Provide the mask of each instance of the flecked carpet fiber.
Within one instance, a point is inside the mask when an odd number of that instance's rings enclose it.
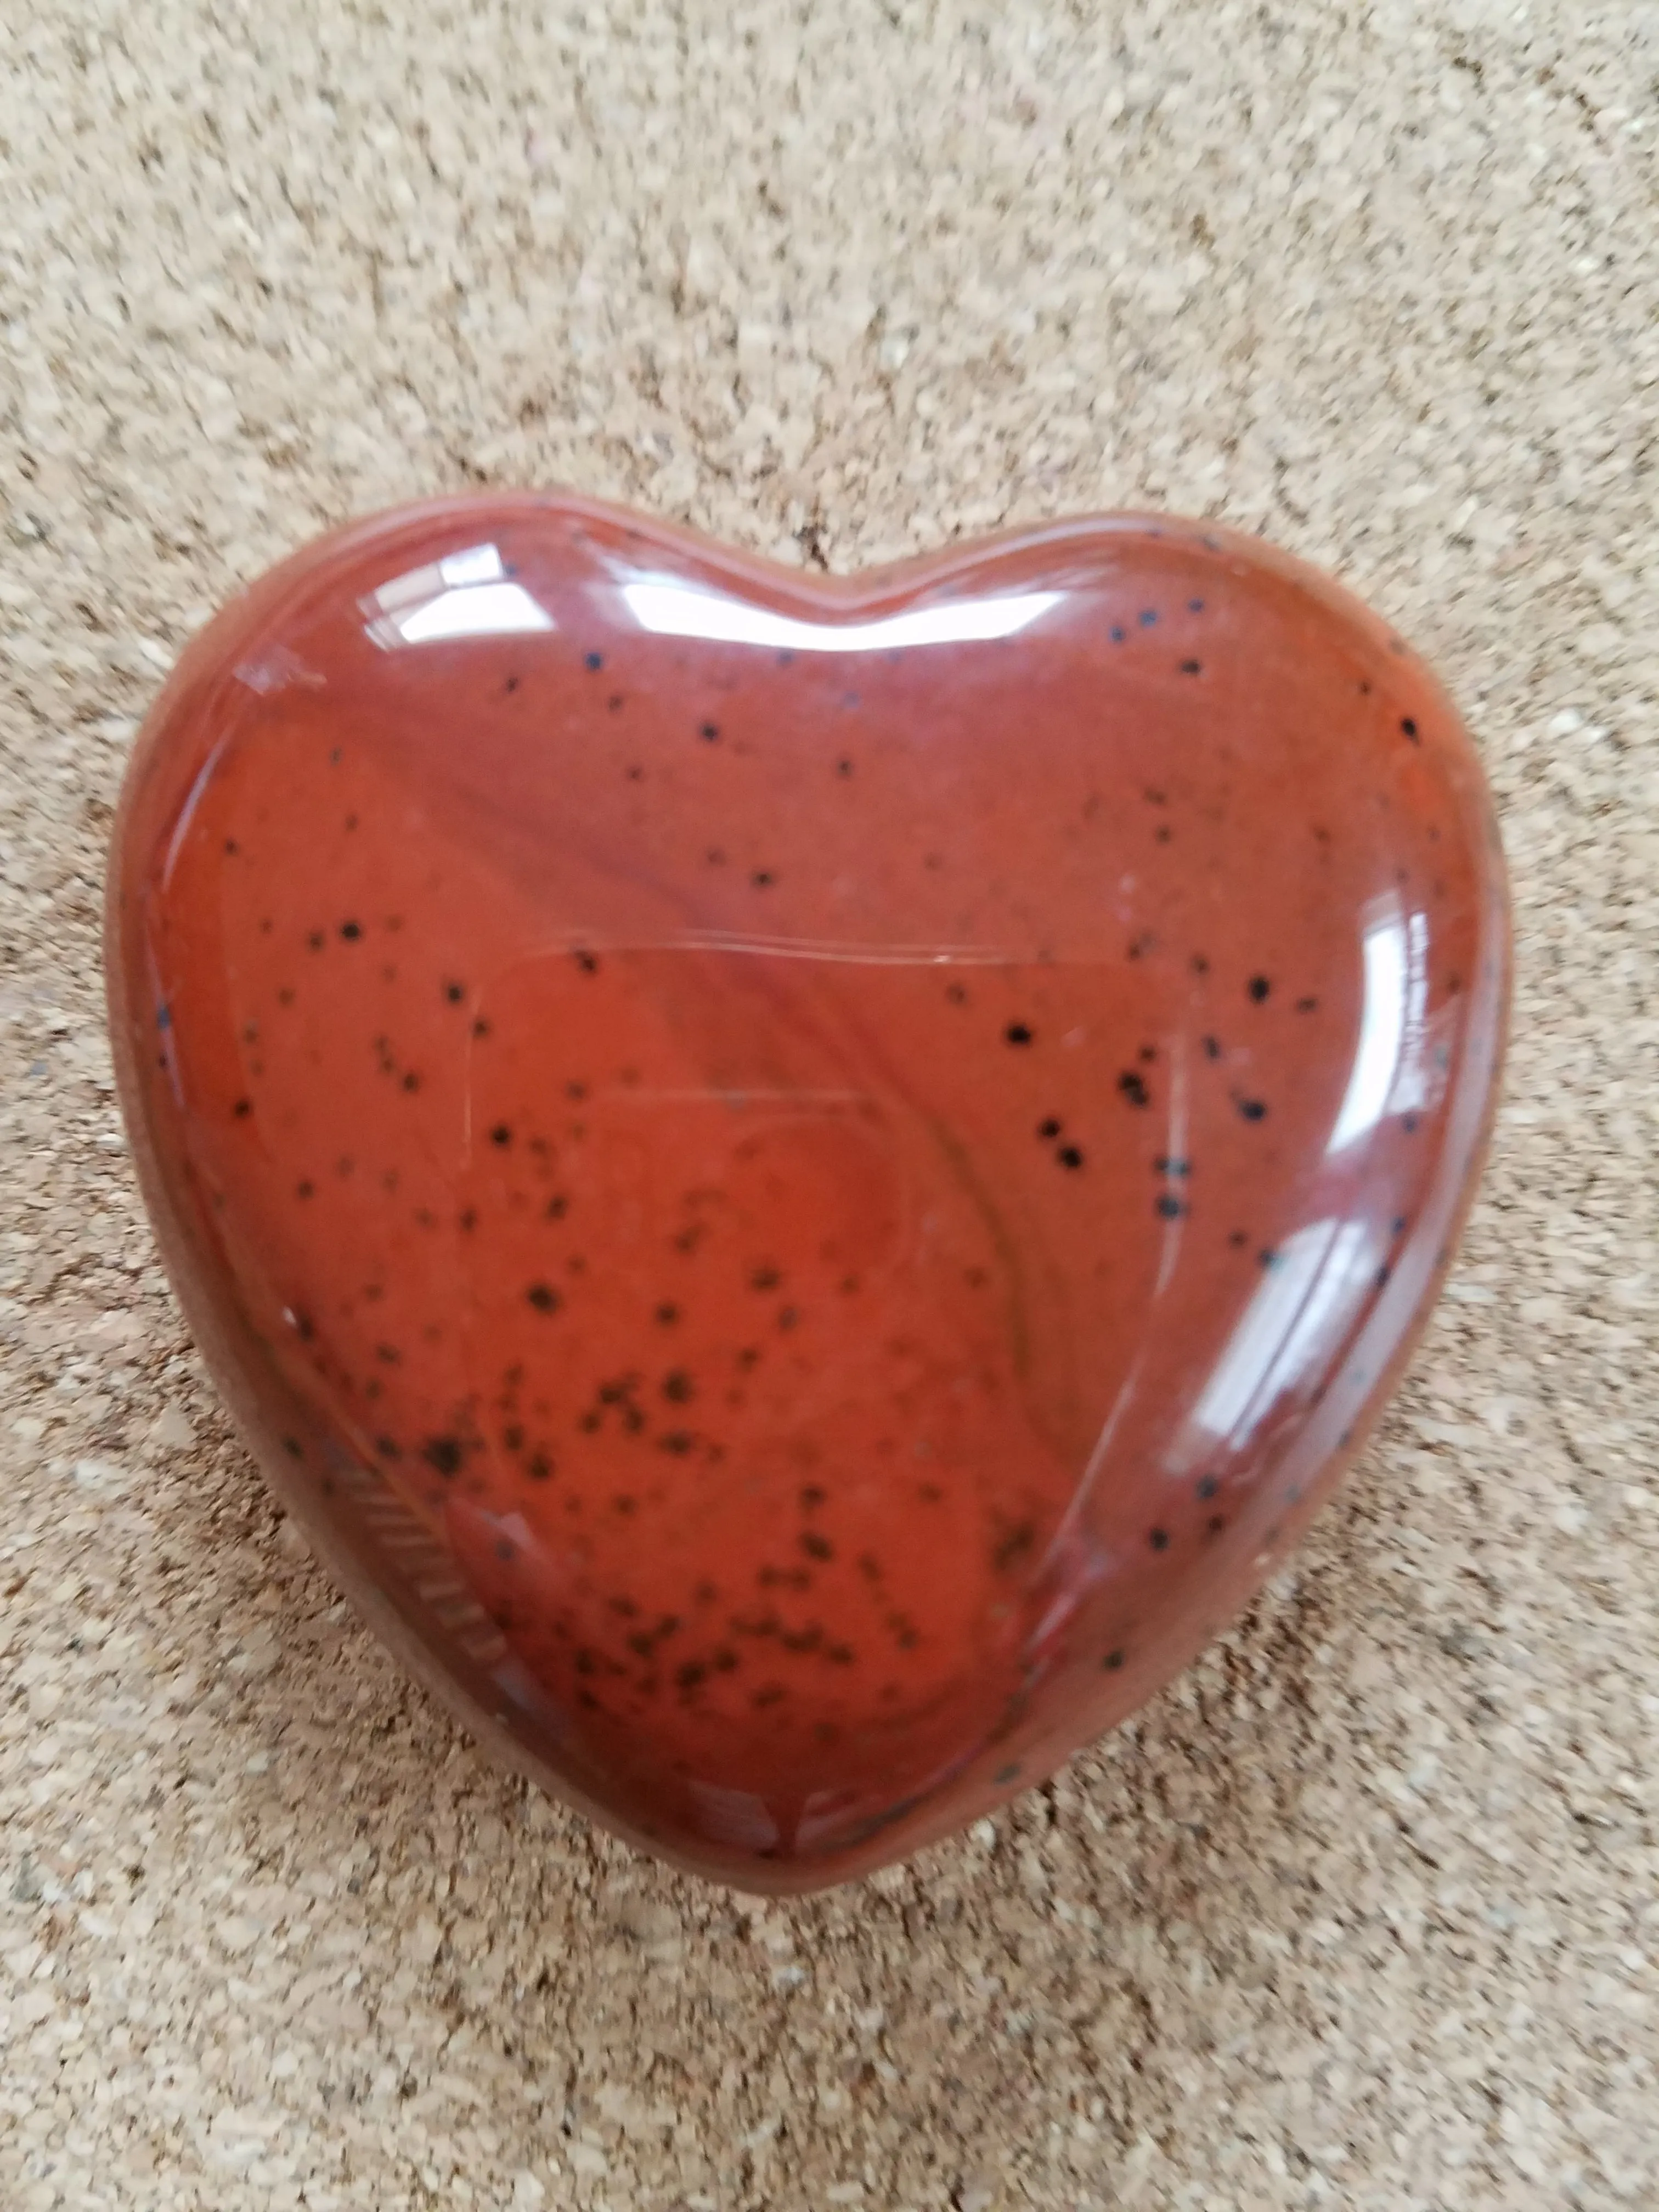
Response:
[[[599,2212],[1491,2210],[1659,2206],[1659,1450],[1654,1151],[1659,1137],[1659,9],[1583,0],[527,0],[0,3],[0,2203],[7,2212],[589,2207]],[[477,483],[562,483],[632,501],[787,559],[848,568],[1006,521],[1143,504],[1218,516],[1334,568],[1437,661],[1473,725],[1498,794],[1518,912],[1518,997],[1507,1091],[1486,1188],[1437,1323],[1352,1484],[1248,1620],[1135,1722],[974,1832],[854,1890],[768,1906],[670,1877],[493,1771],[362,1632],[268,1500],[179,1324],[134,1193],[102,1037],[97,915],[110,812],[135,725],[180,645],[223,595],[320,526],[400,498]]]

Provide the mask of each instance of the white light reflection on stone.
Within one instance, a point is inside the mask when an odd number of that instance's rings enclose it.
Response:
[[[1426,1089],[1423,1063],[1428,984],[1428,919],[1421,911],[1405,915],[1392,897],[1368,924],[1362,942],[1364,982],[1360,1035],[1346,1089],[1327,1146],[1327,1156],[1344,1151],[1367,1135],[1389,1112],[1404,1112],[1424,1104]]]
[[[1065,596],[1057,592],[1012,594],[919,608],[866,622],[814,622],[781,614],[723,594],[710,592],[666,578],[646,578],[622,586],[620,597],[641,628],[653,634],[793,651],[847,653],[897,650],[927,645],[993,641],[1009,637],[1030,626]]]
[[[466,549],[391,580],[362,603],[368,637],[380,648],[390,649],[463,637],[517,635],[551,631],[556,626],[551,617],[523,586],[507,578],[497,547],[487,544]]]
[[[1243,1447],[1282,1395],[1322,1367],[1346,1335],[1374,1285],[1384,1248],[1380,1229],[1366,1220],[1328,1218],[1315,1222],[1288,1237],[1275,1255],[1214,1368],[1169,1464],[1171,1472],[1184,1470],[1223,1440],[1234,1450]]]

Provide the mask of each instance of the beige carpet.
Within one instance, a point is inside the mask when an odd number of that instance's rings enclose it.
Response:
[[[7,1],[0,109],[0,2207],[97,2208],[956,2212],[1659,2207],[1659,1387],[1654,1368],[1659,1068],[1659,10],[1644,0],[545,0]],[[1473,723],[1499,793],[1519,911],[1519,990],[1508,1101],[1464,1256],[1415,1371],[1347,1493],[1246,1624],[1131,1727],[972,1835],[859,1889],[764,1909],[666,1875],[495,1774],[353,1626],[232,1439],[159,1276],[120,1138],[101,1030],[96,923],[104,842],[129,740],[164,667],[220,597],[320,526],[401,497],[474,483],[568,483],[837,568],[1008,520],[1145,502],[1223,516],[1336,568],[1437,659]]]

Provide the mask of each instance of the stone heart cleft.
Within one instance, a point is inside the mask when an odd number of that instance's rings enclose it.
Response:
[[[149,1206],[188,1320],[274,1483],[368,1614],[488,1743],[602,1823],[689,1869],[757,1891],[819,1887],[912,1850],[1042,1776],[1163,1684],[1241,1604],[1307,1521],[1382,1404],[1431,1303],[1472,1188],[1492,1109],[1509,980],[1503,868],[1478,763],[1446,696],[1389,630],[1321,576],[1247,538],[1124,516],[1037,528],[844,583],[809,580],[586,501],[484,495],[395,513],[327,538],[270,573],[191,646],[141,736],[115,833],[106,955],[120,1087]]]

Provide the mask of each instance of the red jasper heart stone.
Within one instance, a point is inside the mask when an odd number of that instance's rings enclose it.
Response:
[[[1492,1108],[1509,973],[1502,865],[1478,763],[1446,696],[1389,629],[1321,576],[1253,541],[1175,521],[1121,516],[1036,528],[846,582],[811,580],[586,501],[491,494],[398,512],[325,539],[266,576],[191,644],[141,735],[114,838],[106,958],[120,1087],[149,1203],[187,1318],[276,1487],[363,1608],[486,1742],[602,1823],[685,1867],[756,1890],[813,1887],[899,1856],[1043,1775],[1163,1684],[1244,1601],[1327,1492],[1382,1403],[1431,1304],[1475,1176]]]

